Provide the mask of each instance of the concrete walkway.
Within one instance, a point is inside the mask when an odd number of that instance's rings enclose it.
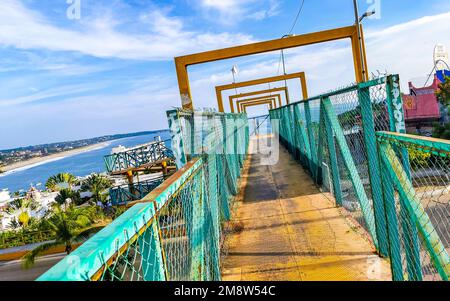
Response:
[[[239,203],[233,222],[239,224],[242,231],[228,235],[226,243],[229,252],[223,262],[223,280],[294,280],[391,280],[389,262],[375,255],[373,245],[361,234],[360,229],[344,216],[342,210],[335,207],[334,200],[330,194],[322,194],[314,184],[310,177],[281,145],[279,159],[276,164],[266,166],[260,165],[261,155],[251,155],[247,163],[247,171],[243,176],[242,186],[243,192],[242,199]],[[251,142],[251,148],[255,146],[258,140],[254,137]]]

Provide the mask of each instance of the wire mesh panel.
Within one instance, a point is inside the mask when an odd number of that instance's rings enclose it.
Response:
[[[177,172],[141,200],[136,203],[116,220],[91,238],[38,279],[43,281],[54,280],[148,281],[165,280],[173,281],[186,280],[220,280],[220,258],[224,233],[222,223],[230,218],[233,196],[238,193],[238,181],[247,152],[249,135],[247,118],[244,114],[195,113],[178,110],[168,113],[173,136],[172,145],[175,146],[176,161],[183,164]]]
[[[389,126],[388,111],[386,99],[386,86],[384,82],[372,84],[368,89],[356,89],[330,96],[330,100],[340,126],[343,132],[351,157],[363,186],[364,192],[368,199],[371,212],[374,211],[373,195],[372,192],[369,166],[370,162],[368,154],[368,148],[364,131],[362,105],[363,101],[371,105],[371,119],[376,131],[385,130],[389,130]],[[369,232],[372,221],[366,221],[356,187],[348,168],[345,163],[341,150],[338,147],[337,154],[342,195],[342,205],[353,218]]]
[[[394,133],[382,132],[377,134],[382,159],[387,181],[382,182],[385,189],[391,192],[386,200],[390,206],[390,227],[391,256],[398,280],[447,280],[450,275],[450,260],[449,256],[450,244],[450,142],[446,140],[434,139]]]
[[[272,129],[271,127],[269,115],[261,115],[263,116],[259,116],[248,118],[248,123],[250,136],[257,135],[264,135],[271,134]]]
[[[364,228],[380,255],[388,257],[388,236],[382,186],[382,180],[375,135],[375,131],[404,131],[404,119],[400,94],[398,76],[393,75],[375,79],[361,84],[356,84],[306,100],[290,104],[270,111],[270,119],[280,121],[280,141],[306,169],[323,191],[331,191],[335,197],[337,206],[342,206],[350,217]],[[292,109],[294,114],[292,119]]]
[[[446,279],[446,256],[439,257],[443,249],[448,253],[448,189],[448,155],[436,154],[429,150],[419,149],[409,146],[396,146],[403,166],[407,167],[407,175],[416,196],[420,201],[429,220],[428,224],[433,225],[433,230],[427,229],[436,234],[434,238],[439,238],[441,249],[431,252],[432,247],[417,224],[417,218],[407,209],[408,197],[398,187],[386,188],[384,183],[393,183],[384,168],[378,155],[384,152],[377,148],[376,132],[391,131],[402,133],[405,129],[398,76],[391,75],[348,87],[269,111],[272,122],[278,120],[280,124],[279,133],[281,142],[303,165],[323,191],[331,191],[335,198],[337,206],[343,206],[345,212],[364,228],[381,256],[391,256],[392,268],[396,269],[394,262],[399,262],[398,273],[393,273],[394,279],[417,280]],[[390,189],[395,197],[395,202],[391,205],[397,209],[388,214]],[[398,220],[397,228],[392,226],[392,215]],[[393,250],[398,250],[397,257],[393,256]],[[418,138],[413,140],[423,146]]]

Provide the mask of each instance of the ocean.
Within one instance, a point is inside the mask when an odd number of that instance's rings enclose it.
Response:
[[[121,145],[127,147],[131,147],[153,141],[156,136],[161,136],[162,141],[170,139],[170,135],[169,131],[163,131],[149,135],[138,136],[109,141],[107,146],[63,158],[50,161],[46,161],[36,164],[24,167],[17,170],[0,175],[0,191],[7,188],[11,193],[22,190],[28,190],[31,185],[35,185],[39,189],[43,189],[48,178],[53,175],[63,172],[67,172],[77,176],[85,176],[94,173],[101,173],[106,171],[103,159],[104,155],[109,155],[114,147]],[[166,141],[166,147],[171,147],[170,141]]]

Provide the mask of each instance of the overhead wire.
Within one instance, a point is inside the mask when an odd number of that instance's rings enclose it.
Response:
[[[299,8],[295,17],[292,25],[287,35],[291,35],[297,24],[299,20],[299,18],[303,10],[304,4],[305,4],[305,0],[302,0],[300,4]],[[283,57],[283,50],[280,51],[279,63],[278,61],[277,75],[281,74],[280,73],[281,61],[282,63]],[[287,87],[287,82],[285,79],[285,87]],[[285,34],[283,37],[286,36]]]

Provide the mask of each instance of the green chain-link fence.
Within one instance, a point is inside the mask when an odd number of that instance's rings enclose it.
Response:
[[[135,204],[111,224],[95,235],[38,279],[42,281],[53,280],[101,280],[105,281],[174,280],[220,280],[220,259],[224,233],[223,225],[230,217],[230,210],[234,196],[238,193],[238,181],[248,148],[249,136],[247,118],[242,114],[196,113],[180,110],[168,112],[169,124],[172,134],[172,146],[179,169],[176,173],[139,202]]]
[[[391,262],[393,267],[393,276],[395,280],[448,280],[450,273],[450,260],[449,256],[450,244],[450,141],[388,132],[378,132],[377,136],[383,176],[383,189],[385,197],[388,224]]]
[[[294,156],[325,191],[331,191],[335,198],[337,206],[342,206],[347,214],[365,229],[381,256],[392,256],[391,241],[399,238],[391,236],[392,225],[386,225],[392,220],[386,218],[386,203],[385,190],[382,184],[382,172],[376,138],[376,132],[385,131],[405,133],[405,124],[398,75],[394,75],[351,86],[279,108],[270,111],[271,122],[279,122],[279,133],[280,141]],[[422,259],[427,256],[420,246],[424,242],[418,237],[414,217],[407,210],[400,210],[402,223],[401,232],[408,240],[402,240],[401,259],[409,273],[409,277],[402,277],[401,279],[419,280],[426,278],[416,276],[419,270],[426,270],[435,276],[426,279],[440,278],[435,271],[440,270],[431,259]],[[449,211],[449,201],[447,196],[442,198],[440,206],[434,206],[437,216],[443,221],[439,224],[443,230],[438,235],[445,246],[450,228],[448,221]],[[436,177],[448,169],[448,160],[441,160],[439,164],[435,161],[431,161],[433,166],[420,171],[419,176],[432,171],[432,175],[428,174],[427,183],[436,182]],[[417,160],[424,155],[416,150],[411,153],[417,157],[406,170],[414,170]],[[441,183],[435,190],[447,194],[449,189],[448,184]],[[433,194],[435,187],[427,193]],[[407,155],[404,163],[409,164]],[[422,182],[427,177],[421,177]],[[400,194],[400,200],[405,201]]]
[[[248,118],[249,130],[250,136],[257,135],[264,135],[271,134],[272,131],[271,126],[269,115],[262,115],[260,116],[250,117]]]

